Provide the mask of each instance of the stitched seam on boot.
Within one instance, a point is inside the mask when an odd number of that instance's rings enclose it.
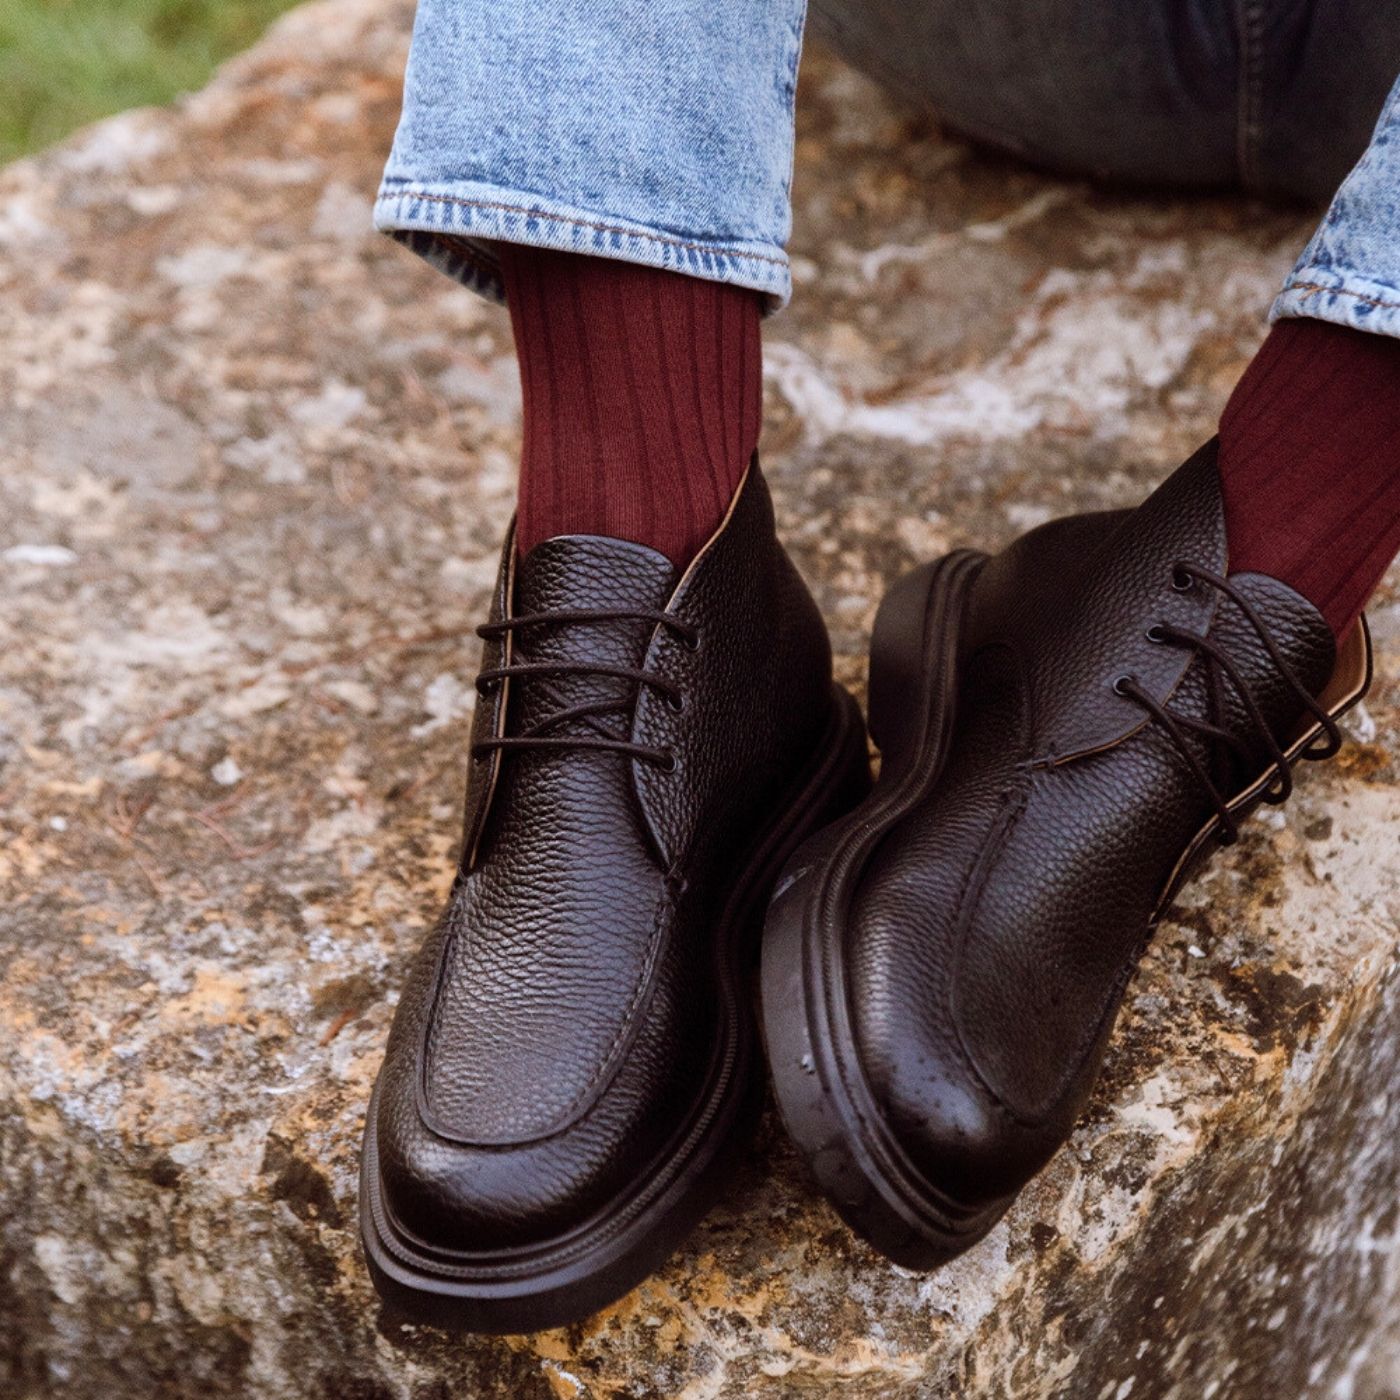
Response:
[[[558,1111],[550,1127],[520,1137],[507,1139],[498,1137],[474,1138],[444,1124],[433,1109],[427,1081],[432,1039],[446,975],[447,960],[459,934],[450,930],[445,940],[436,984],[425,1024],[416,1078],[420,1120],[436,1137],[465,1147],[508,1150],[550,1140],[573,1127],[587,1108],[591,1108],[612,1076],[608,1073],[620,1059],[618,1052],[633,1027],[634,1013],[646,989],[650,986],[657,961],[665,912],[673,906],[672,891],[678,881],[674,870],[668,873],[656,904],[641,971],[619,1029],[590,1079],[563,1110]]]
[[[620,1048],[633,1028],[633,1017],[644,993],[652,985],[652,976],[657,962],[665,913],[675,908],[675,897],[684,885],[674,866],[665,876],[662,890],[654,911],[647,949],[637,982],[616,1034],[589,1081],[562,1112],[561,1116],[567,1120],[561,1127],[570,1127],[576,1113],[586,1106],[590,1108],[612,1077],[608,1072],[613,1067]]]
[[[984,845],[967,870],[957,896],[961,927],[956,941],[955,962],[948,990],[948,1011],[960,1060],[998,1112],[1018,1126],[1035,1127],[1040,1120],[1024,1117],[1005,1103],[978,1066],[963,1034],[961,1019],[957,1012],[956,992],[977,910],[988,879],[1027,807],[1031,793],[1031,784],[1025,784],[1017,798],[1010,788],[1002,796],[1003,806],[1014,799],[1015,806],[1008,815],[1000,817],[1001,827],[996,836],[994,844]],[[978,877],[975,887],[972,882],[975,873]]]
[[[1054,1101],[1058,1101],[1075,1078],[1102,1032],[1105,1020],[1116,1009],[1152,934],[1150,926],[1146,938],[1113,981],[1111,990],[1091,1028],[1078,1038],[1070,1058],[1071,1063],[1054,1088]],[[953,1007],[952,997],[956,982],[956,972],[949,990],[951,1018],[963,1062],[998,1110],[1013,1123],[1029,1129],[1041,1128],[1052,1116],[1054,1105],[1035,1114],[1023,1113],[1006,1104],[974,1061],[973,1052],[964,1040],[960,1021]],[[1024,790],[1014,812],[1006,819],[994,856],[981,856],[974,866],[982,871],[958,946],[958,964],[960,968],[974,920],[976,909],[996,862],[1028,807],[1033,791],[1033,783]],[[963,896],[960,890],[959,903],[963,908]]]

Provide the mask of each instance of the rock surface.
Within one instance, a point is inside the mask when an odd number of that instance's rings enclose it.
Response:
[[[1378,1397],[1399,1395],[1400,993],[1395,949],[1400,910],[1400,617],[1393,580],[1374,610],[1381,674],[1348,751],[1189,890],[1137,979],[1101,1092],[1073,1141],[980,1249],[932,1278],[897,1271],[854,1242],[814,1195],[771,1121],[731,1195],[661,1275],[585,1326],[532,1337],[463,1340],[401,1325],[378,1309],[357,1254],[354,1201],[359,1127],[402,970],[449,883],[479,621],[510,506],[518,407],[506,318],[368,231],[369,202],[394,121],[409,13],[397,0],[345,0],[297,11],[203,93],[171,111],[130,113],[0,174],[0,944],[0,1391],[10,1397],[687,1397]],[[911,562],[969,540],[991,547],[1054,513],[1134,502],[1208,432],[1309,220],[1238,201],[1125,198],[1042,177],[948,139],[818,52],[808,54],[795,185],[798,300],[770,329],[767,458],[786,535],[827,610],[845,679],[860,684],[863,641],[882,587]]]

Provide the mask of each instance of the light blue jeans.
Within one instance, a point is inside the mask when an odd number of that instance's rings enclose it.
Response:
[[[788,258],[794,98],[807,0],[419,0],[402,113],[375,210],[375,224],[469,286],[498,299],[503,294],[494,243],[507,241],[623,259],[753,288],[780,307],[792,294]],[[1272,316],[1307,316],[1400,336],[1400,82],[1400,6],[1385,0],[915,0],[812,0],[814,21],[846,57],[965,133],[1057,169],[1137,181],[1325,198],[1360,153],[1273,307]]]

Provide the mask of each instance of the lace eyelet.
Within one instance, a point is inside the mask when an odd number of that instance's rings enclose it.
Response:
[[[1165,629],[1161,624],[1153,624],[1145,631],[1145,636],[1148,641],[1155,644],[1164,644],[1168,639]]]
[[[661,772],[669,774],[675,772],[678,766],[678,762],[674,751],[670,751],[661,762],[660,760],[656,765]]]
[[[686,708],[686,699],[684,695],[679,695],[667,694],[664,698],[664,702],[666,706],[672,713],[679,714],[683,713]]]
[[[1193,591],[1196,582],[1195,577],[1182,566],[1178,564],[1172,568],[1171,585],[1174,591],[1181,593]]]
[[[1134,684],[1134,678],[1129,675],[1125,674],[1118,677],[1112,684],[1112,688],[1115,694],[1127,698],[1130,694],[1128,687]]]
[[[694,632],[681,635],[681,643],[685,650],[693,654],[699,652],[701,648],[701,636],[698,629]]]

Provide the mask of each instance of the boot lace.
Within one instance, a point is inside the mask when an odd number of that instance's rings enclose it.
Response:
[[[564,706],[540,718],[518,734],[490,738],[473,744],[472,755],[478,758],[495,751],[585,750],[621,753],[669,772],[675,768],[674,752],[618,738],[600,722],[605,715],[631,715],[643,687],[659,693],[674,711],[684,709],[684,696],[679,687],[658,674],[641,668],[569,660],[533,661],[526,659],[480,672],[475,685],[481,695],[510,679],[548,681],[562,677],[589,676],[629,681],[629,690],[616,696]],[[646,621],[666,627],[691,650],[699,648],[699,630],[668,612],[640,609],[554,609],[481,625],[476,633],[485,640],[556,626],[590,625],[629,620]],[[581,720],[590,732],[560,734],[559,726]]]
[[[1260,744],[1271,760],[1261,800],[1274,805],[1285,801],[1293,790],[1292,764],[1278,743],[1256,699],[1230,655],[1211,637],[1159,622],[1148,629],[1147,636],[1152,642],[1188,647],[1207,658],[1211,719],[1175,713],[1144,689],[1134,675],[1122,675],[1113,683],[1115,692],[1140,704],[1169,736],[1219,816],[1221,844],[1232,845],[1239,839],[1239,824],[1229,798],[1222,793],[1189,737],[1193,734],[1207,740],[1210,751],[1230,750],[1248,765],[1258,751],[1221,723],[1224,710],[1226,680],[1234,688]],[[1172,587],[1183,592],[1199,584],[1214,588],[1232,601],[1249,621],[1273,663],[1306,711],[1320,724],[1325,736],[1309,744],[1294,760],[1321,760],[1335,755],[1343,739],[1335,720],[1322,708],[1290,668],[1266,624],[1252,603],[1227,579],[1187,561],[1177,561],[1172,570]]]

